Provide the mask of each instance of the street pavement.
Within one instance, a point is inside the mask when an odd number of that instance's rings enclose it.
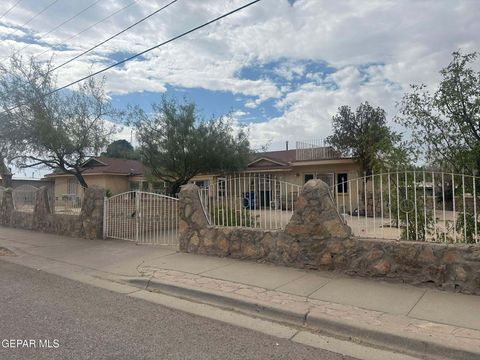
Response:
[[[9,228],[0,226],[0,260],[21,265],[123,294],[129,297],[144,300],[196,315],[257,331],[269,335],[367,360],[394,359],[377,350],[374,355],[371,349],[378,347],[396,352],[395,358],[404,358],[397,353],[433,358],[479,359],[480,344],[480,297],[439,291],[428,287],[418,287],[369,279],[361,279],[327,271],[311,271],[231,259],[180,253],[174,247],[140,246],[128,241],[112,240],[88,240]],[[306,333],[311,327],[340,339],[313,337]],[[213,312],[209,315],[205,315],[205,305],[236,311]],[[289,324],[290,328],[278,328],[279,324]],[[274,322],[263,323],[261,319]],[[359,346],[351,346],[355,341]],[[250,319],[255,319],[255,326]]]
[[[0,339],[32,339],[39,340],[50,340],[51,348],[10,348],[0,347],[0,359],[190,359],[312,359],[321,360],[354,359],[331,352],[303,345],[201,317],[170,309],[166,307],[87,285],[44,272],[5,262],[0,259],[0,297],[2,305],[0,309]]]

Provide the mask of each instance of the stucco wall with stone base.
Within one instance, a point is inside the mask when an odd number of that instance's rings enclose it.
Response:
[[[480,245],[443,244],[373,239],[360,239],[352,237],[350,228],[343,223],[337,213],[327,185],[319,180],[310,180],[304,187],[296,205],[296,209],[285,230],[265,230],[229,227],[217,227],[209,225],[200,201],[197,186],[189,184],[183,187],[179,195],[180,234],[180,250],[185,252],[268,262],[301,268],[332,270],[340,271],[348,274],[389,279],[416,284],[434,284],[439,288],[471,293],[480,294]]]

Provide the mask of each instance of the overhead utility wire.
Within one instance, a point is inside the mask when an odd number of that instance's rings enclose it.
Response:
[[[50,34],[69,22],[76,18],[94,6],[102,0],[96,0],[91,4],[66,20],[61,23],[48,31],[46,33],[39,35],[40,39]],[[28,43],[23,47],[13,53],[12,55],[17,54],[32,45],[34,43]]]
[[[99,24],[102,23],[115,15],[137,3],[137,0],[134,0],[125,6],[119,9],[107,16],[80,31],[62,40],[61,39],[61,43],[65,43],[70,40],[93,28],[94,27]],[[47,49],[42,52],[34,55],[33,57],[35,58],[53,50]]]
[[[244,9],[252,5],[261,1],[262,0],[255,0],[231,11],[226,13],[207,22],[193,28],[181,34],[176,36],[136,54],[115,63],[109,66],[95,72],[89,75],[67,84],[49,92],[45,96],[50,95],[92,77],[102,73],[112,68],[127,62],[144,54],[161,47],[178,39],[207,26],[220,20]]]
[[[231,11],[226,13],[207,22],[193,28],[181,34],[176,36],[136,54],[115,63],[109,66],[95,72],[89,75],[79,79],[60,87],[53,90],[45,94],[44,97],[48,96],[60,91],[85,80],[92,77],[102,73],[112,68],[127,62],[144,54],[161,47],[176,40],[218,21],[240,11],[257,3],[262,0],[255,0]],[[10,111],[15,109],[23,105],[19,105],[7,110]]]
[[[54,0],[41,10],[20,26],[20,28],[22,28],[29,24],[32,21],[43,13],[60,0]],[[6,36],[10,36],[16,33],[19,29],[19,27],[12,32],[6,35]]]
[[[13,5],[5,12],[0,16],[0,20],[13,10],[22,0],[19,0]]]
[[[138,21],[117,33],[111,36],[103,41],[84,51],[70,59],[59,65],[49,71],[52,72],[68,64],[86,54],[97,48],[118,36],[124,33],[139,24],[175,3],[179,0],[173,0],[167,4],[151,13]]]

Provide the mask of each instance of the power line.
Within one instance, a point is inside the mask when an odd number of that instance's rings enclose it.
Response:
[[[106,43],[111,40],[127,31],[146,20],[160,12],[179,0],[173,0],[167,4],[151,13],[138,21],[117,33],[111,36],[103,41],[84,51],[70,59],[59,65],[49,71],[52,72],[68,64],[86,54]]]
[[[99,24],[102,23],[115,15],[137,3],[137,0],[134,0],[125,6],[119,9],[107,16],[98,21],[91,25],[65,39],[61,40],[62,43],[65,43],[70,40],[93,28],[94,27]],[[51,51],[51,49],[47,49],[42,52],[34,55],[33,57],[35,58],[44,54],[50,51]]]
[[[261,1],[262,0],[254,0],[244,5],[226,13],[211,20],[193,28],[156,45],[146,49],[136,54],[115,63],[109,66],[95,72],[89,75],[57,88],[45,94],[44,97],[48,96],[81,82],[87,79],[107,71],[112,68],[132,60],[153,50],[154,50],[194,32],[220,20],[240,11],[253,5]],[[25,104],[21,104],[7,110],[10,111],[15,109]]]
[[[22,0],[18,0],[15,4],[10,7],[7,11],[0,16],[0,20],[13,10]]]
[[[20,26],[20,28],[22,28],[29,24],[32,21],[43,13],[60,0],[54,0],[41,10]],[[10,36],[16,33],[19,29],[19,27],[12,32],[6,35],[6,36]]]
[[[262,0],[254,0],[249,3],[224,14],[209,21],[193,28],[183,33],[163,42],[149,48],[129,57],[115,63],[109,66],[95,72],[89,75],[67,84],[49,92],[44,96],[47,96],[69,87],[85,80],[91,77],[95,76],[104,72],[112,68],[132,60],[151,51],[161,47],[185,36],[218,21],[233,14],[253,5],[254,4],[259,2]]]
[[[91,8],[101,1],[102,0],[96,0],[91,4],[66,20],[61,23],[53,28],[47,32],[38,36],[41,38],[50,34],[69,22],[76,18]],[[17,54],[32,45],[32,43],[29,43],[12,54],[12,55]]]

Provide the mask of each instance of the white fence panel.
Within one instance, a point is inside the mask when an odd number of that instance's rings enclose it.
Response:
[[[383,173],[375,174],[334,184],[331,188],[339,213],[347,224],[351,227],[354,234],[359,237],[380,238],[420,241],[475,243],[480,241],[478,234],[479,224],[477,209],[479,178],[471,175],[429,171],[424,170]]]
[[[16,188],[12,190],[13,202],[15,210],[23,212],[33,212],[34,210],[38,188],[31,185],[23,185]]]
[[[219,178],[206,189],[200,189],[199,196],[210,224],[218,226],[230,226],[266,229],[282,229],[287,225],[293,213],[296,200],[301,192],[301,186],[280,180],[268,174],[255,173],[239,176],[228,176]]]

